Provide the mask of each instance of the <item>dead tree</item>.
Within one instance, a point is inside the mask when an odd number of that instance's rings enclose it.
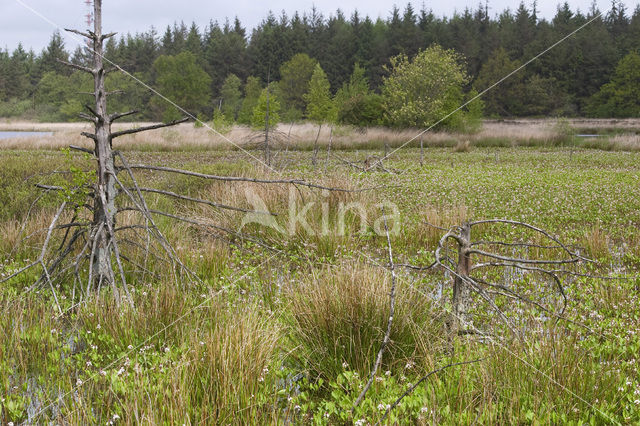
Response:
[[[312,165],[315,167],[317,164],[318,148],[319,150],[318,143],[322,127],[322,122],[320,122],[319,125],[317,134],[314,142],[312,158]]]
[[[140,186],[134,170],[149,171],[185,175],[194,178],[229,183],[249,183],[265,185],[293,185],[322,190],[349,191],[306,182],[298,179],[261,179],[236,176],[218,176],[165,167],[142,164],[130,165],[122,153],[113,149],[113,142],[117,137],[174,125],[187,120],[187,118],[169,123],[151,125],[114,132],[111,128],[113,122],[138,112],[108,113],[107,100],[110,93],[105,89],[105,77],[108,71],[123,70],[117,66],[109,70],[104,68],[103,41],[115,35],[102,33],[102,0],[94,0],[94,29],[85,31],[67,30],[88,39],[93,49],[93,67],[65,63],[70,67],[93,75],[95,104],[85,106],[89,113],[80,116],[94,124],[94,133],[81,133],[94,142],[93,149],[71,146],[72,150],[90,154],[96,163],[95,176],[91,182],[85,182],[71,189],[57,186],[40,185],[41,190],[61,192],[64,199],[46,231],[46,238],[36,261],[0,280],[1,284],[34,267],[42,266],[42,275],[31,288],[47,285],[51,290],[61,313],[54,283],[73,282],[71,299],[87,297],[105,286],[110,286],[117,302],[123,293],[128,302],[133,303],[127,284],[127,276],[138,273],[144,276],[158,277],[156,270],[169,270],[178,286],[187,281],[200,280],[185,265],[155,222],[155,218],[159,216],[186,223],[197,227],[208,235],[228,241],[247,240],[266,246],[262,241],[211,221],[150,208],[143,194],[147,193],[230,212],[276,215],[267,211],[256,211],[161,189]],[[55,232],[62,232],[56,256],[50,254]],[[70,211],[74,213],[69,222],[61,224]],[[189,117],[195,119],[193,115],[180,108]],[[126,220],[117,220],[126,214]],[[155,265],[163,266],[154,270]]]
[[[441,269],[452,277],[452,290],[449,326],[453,334],[491,334],[493,330],[483,331],[478,328],[471,311],[476,307],[482,306],[495,313],[500,320],[514,335],[521,337],[524,320],[522,316],[524,304],[534,308],[548,319],[564,319],[567,299],[562,277],[585,275],[575,270],[578,265],[593,261],[581,255],[579,250],[571,248],[545,230],[524,222],[502,219],[489,220],[470,221],[448,229],[437,227],[445,232],[439,241],[434,253],[436,259],[429,266],[399,265],[412,270],[423,271]],[[509,232],[519,231],[526,237],[516,241],[473,239],[472,230],[483,227],[490,235],[494,226],[508,227]],[[528,282],[529,287],[518,288],[518,280]]]
[[[269,124],[270,116],[269,117],[270,109],[270,98],[269,100],[270,92],[270,70],[268,74],[266,93],[266,102],[265,125],[264,152],[266,165],[269,167],[271,166],[271,156],[269,142],[269,138],[270,122]]]

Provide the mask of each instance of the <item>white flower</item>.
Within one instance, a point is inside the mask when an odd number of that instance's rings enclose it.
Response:
[[[76,382],[76,386],[80,387],[81,385],[82,387],[83,382],[82,380],[78,379]]]
[[[112,418],[113,421],[119,420],[120,418],[120,416],[116,414],[114,414]]]
[[[381,411],[385,410],[388,408],[384,405],[386,404],[379,403],[381,404],[378,404],[377,409]]]
[[[169,347],[165,347],[164,350],[165,353],[168,353],[170,351]]]
[[[389,377],[391,375],[391,371],[387,370],[385,373],[385,376]]]
[[[356,421],[355,421],[354,425],[357,426],[364,426],[366,424],[366,420],[364,419],[360,419]]]
[[[134,349],[133,345],[128,345],[127,349],[130,350]]]
[[[96,328],[99,329],[101,329],[101,325],[99,324],[97,324]]]
[[[637,405],[640,405],[640,399],[637,399],[633,402]]]
[[[99,374],[104,377],[107,374],[106,371],[102,370],[100,370]]]
[[[343,369],[347,369],[349,366],[347,362],[346,361],[342,363],[342,365]]]
[[[200,341],[199,343],[201,346],[205,345],[205,342],[204,341]]]

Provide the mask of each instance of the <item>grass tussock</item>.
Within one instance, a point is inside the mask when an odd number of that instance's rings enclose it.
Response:
[[[603,259],[610,255],[610,243],[608,235],[599,226],[595,226],[586,232],[584,239],[584,245],[589,256],[594,259]]]
[[[287,297],[290,301],[291,343],[294,349],[292,355],[298,363],[309,371],[312,377],[336,378],[344,368],[343,364],[364,376],[369,372],[378,350],[387,324],[389,309],[390,278],[383,270],[353,265],[346,265],[323,271],[299,283],[293,283],[285,289]],[[397,307],[391,335],[392,344],[388,348],[384,361],[384,369],[399,369],[408,363],[416,363],[425,369],[433,365],[435,355],[443,345],[442,320],[423,296],[403,282],[399,285]]]

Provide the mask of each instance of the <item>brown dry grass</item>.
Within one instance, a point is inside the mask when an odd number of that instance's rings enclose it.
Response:
[[[609,236],[597,225],[587,231],[584,237],[583,243],[591,257],[597,259],[604,258],[609,255]]]
[[[328,125],[323,126],[317,143],[323,147],[328,146],[331,134],[333,149],[344,149],[383,148],[386,143],[391,147],[398,147],[412,141],[410,146],[418,146],[422,137],[425,146],[453,146],[464,141],[474,145],[487,140],[507,141],[513,145],[528,144],[550,144],[562,137],[558,132],[556,119],[520,119],[516,120],[486,120],[476,134],[460,134],[446,131],[436,132],[431,131],[418,136],[423,129],[406,129],[400,130],[378,127],[359,129],[348,126],[335,126],[332,133]],[[114,145],[123,150],[153,150],[158,151],[213,150],[248,148],[255,145],[256,132],[248,127],[236,125],[223,135],[206,127],[196,127],[191,123],[185,123],[175,127],[130,135],[117,139]],[[3,139],[0,143],[0,149],[58,149],[72,144],[89,147],[91,142],[80,135],[80,131],[91,131],[91,125],[84,123],[36,123],[15,121],[11,122],[0,122],[0,131],[49,131],[55,134],[50,136]],[[318,126],[310,123],[296,124],[280,124],[275,130],[278,136],[274,142],[276,148],[312,149],[318,130]],[[640,119],[618,120],[570,119],[566,122],[574,128],[621,129],[634,130],[640,128]],[[640,149],[639,136],[631,134],[610,137],[614,149]],[[115,123],[112,129],[117,130],[145,125],[150,123]]]
[[[453,226],[461,224],[471,218],[472,214],[466,206],[462,205],[457,205],[443,209],[439,209],[432,207],[420,212],[424,221],[415,225],[413,230],[409,233],[403,232],[398,238],[405,238],[407,243],[415,244],[426,249],[435,249],[436,246],[443,234],[442,227],[447,229]]]

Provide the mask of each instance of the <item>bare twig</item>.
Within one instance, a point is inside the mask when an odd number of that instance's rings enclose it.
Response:
[[[437,266],[437,262],[435,260],[434,262],[427,266],[419,266],[408,264],[396,264],[396,266],[418,271],[423,271],[430,270]]]

